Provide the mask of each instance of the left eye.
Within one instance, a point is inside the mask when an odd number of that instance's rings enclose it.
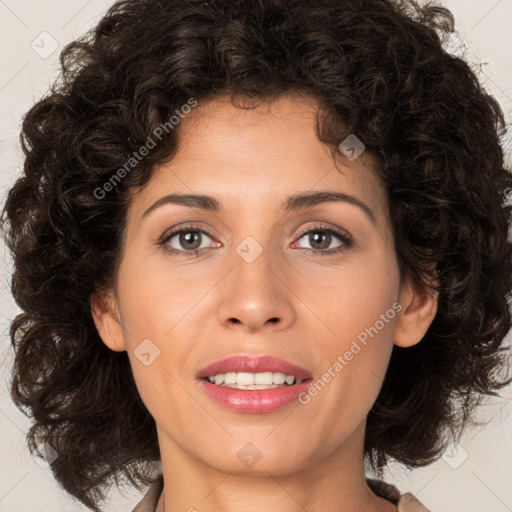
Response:
[[[321,252],[331,252],[333,253],[338,252],[336,249],[349,246],[351,242],[349,237],[343,233],[329,228],[314,228],[305,232],[300,236],[299,240],[306,239],[310,246],[311,247],[301,247],[308,251]],[[333,240],[333,237],[338,239],[340,242],[337,246],[329,248]]]

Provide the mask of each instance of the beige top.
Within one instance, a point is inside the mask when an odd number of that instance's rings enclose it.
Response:
[[[427,508],[416,499],[412,494],[408,493],[401,495],[398,489],[394,486],[379,480],[371,479],[367,478],[366,481],[371,490],[377,495],[388,500],[397,506],[397,512],[431,512]],[[151,486],[143,498],[131,512],[155,512],[161,492],[163,488],[163,478],[161,474]]]

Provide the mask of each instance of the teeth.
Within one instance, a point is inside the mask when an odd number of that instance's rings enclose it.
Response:
[[[254,374],[254,384],[259,385],[272,385],[274,382],[274,373],[272,372],[265,372],[263,373],[258,373]]]
[[[225,384],[236,384],[237,382],[237,378],[236,373],[232,372],[224,374],[225,375],[223,379]],[[216,380],[217,380],[216,376],[215,379]],[[222,374],[219,375],[222,376]]]
[[[280,372],[263,372],[259,373],[241,372],[226,372],[228,373],[215,375],[206,378],[213,384],[235,388],[244,389],[269,389],[274,387],[278,387],[286,383],[288,385],[298,384],[303,381],[297,379],[292,375],[286,375]]]
[[[245,372],[239,372],[236,377],[236,382],[237,384],[245,386],[254,385],[254,374]]]

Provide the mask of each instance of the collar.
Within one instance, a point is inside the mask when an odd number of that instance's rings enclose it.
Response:
[[[410,493],[407,493],[402,495],[396,487],[390,484],[380,480],[373,479],[366,477],[367,486],[377,495],[397,505],[397,512],[431,512],[421,502]],[[160,495],[163,489],[163,476],[161,473],[154,481],[140,502],[135,507],[131,512],[155,512]]]

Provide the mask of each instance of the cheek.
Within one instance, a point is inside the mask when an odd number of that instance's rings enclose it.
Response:
[[[327,327],[322,336],[317,337],[316,349],[320,379],[329,382],[330,391],[324,397],[340,407],[349,407],[353,413],[353,417],[359,417],[367,412],[376,398],[383,381],[393,346],[393,333],[397,314],[401,307],[398,302],[400,278],[398,269],[391,254],[364,265],[354,266],[347,272],[330,281],[328,292],[325,288],[323,294],[316,294],[316,309],[322,312],[321,317]]]
[[[156,418],[163,413],[162,405],[170,402],[179,405],[182,400],[178,394],[181,379],[179,371],[186,361],[193,341],[194,325],[197,321],[196,312],[193,307],[201,296],[200,290],[195,291],[181,285],[179,281],[169,282],[152,272],[150,265],[137,267],[132,260],[124,260],[119,273],[119,302],[126,348],[130,361],[136,385],[142,400],[150,412]]]
[[[123,261],[119,273],[119,295],[121,299],[121,307],[128,345],[134,346],[145,338],[150,338],[158,345],[165,345],[178,332],[183,330],[183,321],[188,322],[196,315],[196,307],[207,290],[213,285],[203,279],[198,279],[196,274],[186,269],[179,272],[170,272],[169,267],[173,265],[160,256],[149,260],[138,254],[134,251],[133,255]]]
[[[397,312],[393,307],[399,297],[400,281],[398,268],[390,255],[384,254],[380,258],[370,259],[361,264],[353,265],[341,272],[330,274],[325,286],[315,292],[311,303],[325,324],[324,335],[320,337],[320,342],[336,351],[349,347],[352,341],[359,339],[364,342],[365,338],[384,341],[392,338],[392,324]],[[368,335],[369,330],[374,336]]]

